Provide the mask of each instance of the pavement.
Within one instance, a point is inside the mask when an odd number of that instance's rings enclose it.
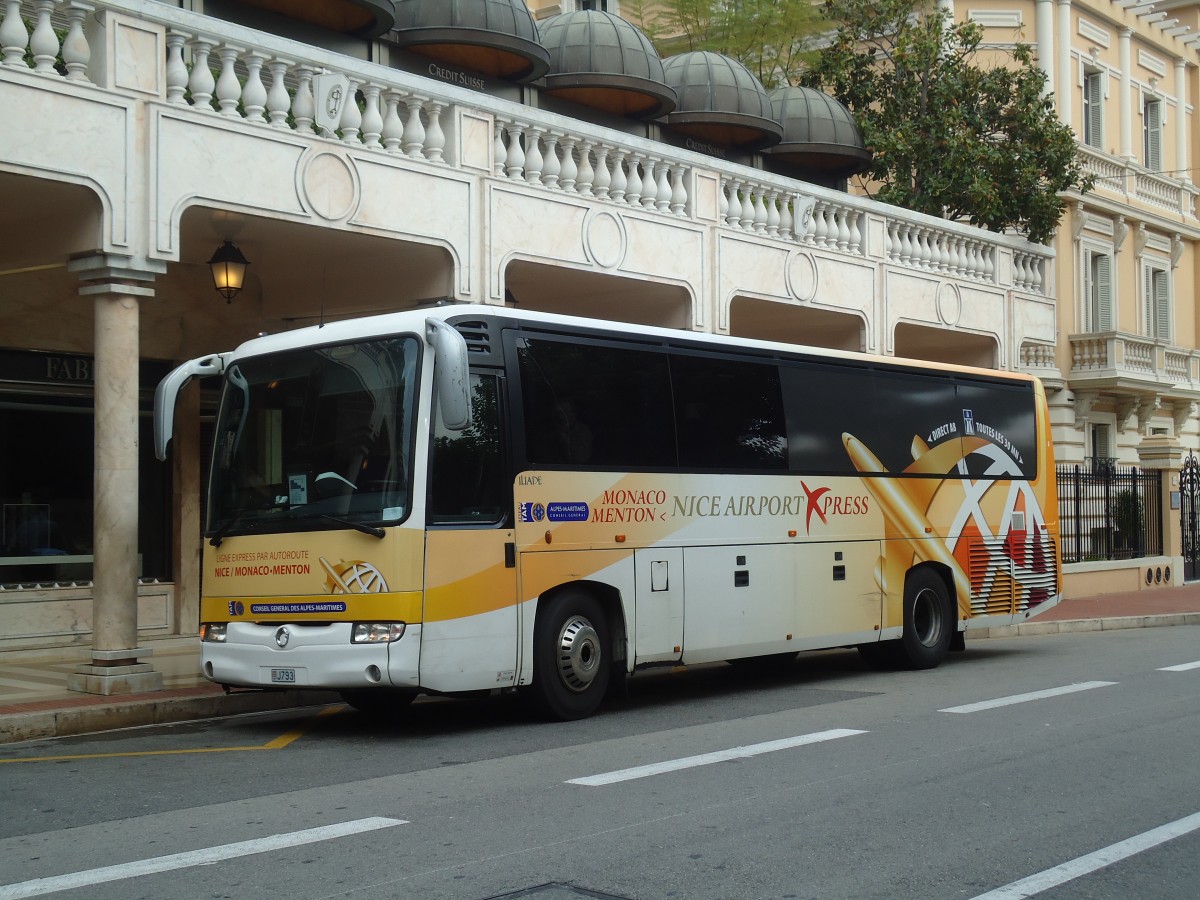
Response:
[[[90,647],[36,651],[0,651],[0,744],[94,733],[129,727],[171,723],[265,711],[324,705],[341,701],[334,692],[309,690],[228,692],[199,675],[199,643],[196,637],[174,637],[143,641],[154,653],[148,660],[165,677],[162,691],[106,696],[76,692],[67,687],[68,678],[81,665],[90,663]],[[1020,625],[969,632],[968,641],[1029,635],[1176,625],[1200,625],[1200,581],[1182,586],[1070,599]]]

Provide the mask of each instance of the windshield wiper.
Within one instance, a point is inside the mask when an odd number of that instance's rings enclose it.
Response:
[[[369,525],[352,521],[327,514],[321,514],[317,517],[321,519],[332,522],[341,526],[350,528],[371,536],[381,539],[387,534],[384,529]]]
[[[240,509],[220,526],[209,538],[210,544],[214,547],[219,547],[225,537],[241,520],[244,513],[244,509]]]

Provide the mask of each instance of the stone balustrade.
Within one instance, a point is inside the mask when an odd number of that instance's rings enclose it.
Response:
[[[1120,332],[1100,332],[1070,335],[1071,359],[1070,377],[1072,386],[1082,389],[1113,386],[1120,384],[1145,390],[1168,388],[1178,391],[1200,391],[1200,351],[1172,346],[1161,340]]]
[[[315,146],[337,146],[357,160],[376,153],[427,178],[450,179],[458,186],[485,181],[489,191],[525,192],[531,198],[556,196],[623,215],[630,212],[697,233],[751,239],[780,252],[771,258],[784,274],[744,288],[755,295],[807,301],[818,279],[824,292],[840,279],[876,269],[878,290],[900,292],[912,313],[891,302],[888,314],[937,326],[956,325],[1014,340],[996,362],[1016,367],[1024,340],[1053,343],[1053,278],[1050,248],[901,209],[446,83],[333,52],[149,0],[0,0],[0,69],[108,90],[126,101],[147,104],[158,120],[237,130],[250,137],[278,134],[301,138]],[[319,85],[330,76],[341,78],[345,99],[337,122],[323,125],[316,105],[327,100]],[[714,307],[739,289],[738,274],[712,282],[721,292]],[[176,239],[168,234],[150,248],[150,253],[178,253]],[[179,210],[187,197],[151,199],[161,211]],[[113,40],[117,25],[142,27],[135,40]],[[661,272],[662,279],[695,284],[707,277]],[[841,291],[858,303],[864,292],[856,280]],[[724,324],[727,312],[695,319]],[[818,277],[817,269],[840,261],[843,266]],[[502,296],[492,284],[475,298]],[[499,254],[487,263],[498,273],[505,262]],[[157,214],[159,233],[176,225]],[[614,260],[623,258],[620,242],[609,249]],[[539,248],[531,243],[522,252],[535,257]],[[887,273],[904,274],[909,281],[894,281]],[[458,240],[445,230],[436,240]],[[876,297],[876,315],[888,304]],[[876,346],[872,325],[867,349]]]
[[[1095,177],[1095,189],[1102,192],[1121,194],[1127,199],[1135,198],[1147,204],[1195,219],[1195,199],[1200,190],[1188,180],[1183,179],[1148,170],[1136,163],[1118,158],[1081,143],[1078,148],[1085,173]]]

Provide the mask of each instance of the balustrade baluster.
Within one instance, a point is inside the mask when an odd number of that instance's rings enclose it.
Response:
[[[767,212],[765,206],[764,192],[762,188],[755,188],[752,193],[752,203],[753,219],[752,228],[754,232],[759,235],[766,235]]]
[[[360,81],[350,77],[347,92],[347,96],[339,126],[343,142],[353,144],[361,144],[361,133],[362,117],[357,98]]]
[[[775,190],[769,190],[764,197],[764,202],[766,215],[765,226],[765,232],[767,236],[773,237],[777,237],[779,233],[779,227],[780,217],[777,205],[779,192]]]
[[[654,206],[657,211],[665,213],[670,211],[672,195],[672,191],[669,176],[670,166],[666,161],[660,159],[655,162],[656,186],[656,195]]]
[[[425,156],[427,160],[436,163],[444,163],[444,152],[446,141],[445,133],[442,126],[441,118],[447,104],[436,101],[431,101],[426,108],[426,114],[429,120],[426,132],[425,147]]]
[[[262,123],[267,122],[263,114],[266,107],[268,91],[262,81],[261,71],[266,59],[265,55],[256,50],[251,50],[246,54],[245,61],[247,69],[247,78],[242,90],[242,102],[246,120],[251,122]]]
[[[528,184],[541,185],[543,158],[540,147],[540,138],[543,130],[535,126],[526,129],[526,145],[525,180]]]
[[[312,133],[314,129],[315,108],[315,99],[312,89],[312,81],[315,69],[308,65],[302,64],[295,67],[298,81],[296,91],[292,101],[292,111],[295,124],[295,130],[299,133],[307,135]]]
[[[278,129],[288,129],[287,118],[291,101],[287,89],[285,80],[289,67],[295,64],[291,60],[275,57],[268,63],[268,68],[271,74],[271,84],[268,90],[266,104],[268,121],[271,127]]]
[[[613,158],[612,177],[609,189],[609,198],[618,204],[624,202],[628,182],[625,170],[624,156],[618,150],[618,155]]]
[[[387,91],[384,97],[385,109],[381,134],[382,143],[385,150],[391,153],[402,152],[404,126],[398,112],[399,105],[402,99],[399,93],[395,91]],[[499,142],[498,151],[503,152],[503,145]],[[500,127],[498,123],[496,127],[498,132]]]
[[[680,165],[671,166],[671,189],[670,210],[674,215],[682,217],[686,215],[686,209],[688,200],[687,191],[684,185],[685,168]]]
[[[221,62],[221,71],[216,83],[216,94],[220,114],[229,117],[240,117],[238,106],[241,95],[241,85],[236,75],[235,67],[238,57],[246,49],[235,45],[223,44],[218,52]]]
[[[580,146],[580,155],[575,187],[579,194],[586,197],[594,197],[593,189],[594,171],[591,159],[591,155],[594,145],[594,141],[584,140]]]
[[[863,235],[860,225],[861,213],[857,211],[853,211],[848,214],[848,226],[849,232],[848,247],[852,252],[861,253],[864,251],[863,244]]]
[[[167,47],[167,58],[165,70],[166,96],[168,104],[181,105],[186,105],[186,96],[188,77],[187,67],[183,61],[183,46],[188,37],[184,32],[172,31],[167,33],[165,40]]]
[[[645,157],[643,164],[642,194],[640,204],[642,208],[654,209],[657,203],[658,187],[655,174],[658,160],[652,157]]]
[[[508,126],[508,141],[506,167],[505,171],[508,178],[515,180],[523,180],[524,175],[525,153],[522,142],[524,127],[518,124],[514,123]]]
[[[507,153],[505,137],[505,124],[496,119],[494,123],[493,174],[497,177],[506,176],[506,169]]]
[[[38,0],[35,4],[36,14],[36,23],[29,40],[29,46],[34,62],[34,72],[45,75],[56,75],[55,64],[59,49],[58,39],[51,22],[51,14],[58,0]]]
[[[66,78],[73,81],[88,82],[87,68],[91,57],[90,45],[83,29],[83,19],[96,8],[93,4],[72,0],[67,5],[68,30],[63,42],[61,52],[67,72]]]
[[[625,201],[632,206],[640,206],[640,199],[643,188],[643,184],[639,169],[641,162],[641,155],[634,153],[628,159],[628,176],[625,194]]]
[[[609,199],[610,195],[611,176],[608,166],[607,158],[611,149],[601,143],[596,149],[596,164],[594,174],[593,190],[596,197],[602,200]]]
[[[2,65],[27,67],[24,58],[25,50],[30,36],[22,19],[20,0],[7,0],[5,16],[0,24],[0,52],[3,56]]]
[[[547,188],[554,189],[558,187],[559,176],[561,171],[561,164],[558,157],[557,147],[559,138],[557,134],[550,132],[545,135],[545,149],[543,167],[543,183]]]
[[[741,207],[738,225],[742,230],[749,231],[753,231],[755,212],[753,198],[753,187],[748,183],[742,183],[741,188]]]
[[[730,208],[730,203],[728,194],[730,187],[728,179],[721,178],[719,184],[719,188],[718,192],[719,196],[718,221],[722,223],[728,224]]]
[[[216,83],[209,65],[209,57],[216,43],[206,38],[198,37],[192,41],[193,66],[189,77],[189,89],[191,94],[193,107],[207,111],[213,111],[213,93]]]
[[[575,192],[578,170],[575,158],[576,139],[564,134],[562,140],[563,153],[561,170],[559,178],[559,185],[565,192]]]
[[[421,102],[420,97],[409,96],[404,104],[408,109],[408,115],[404,122],[404,156],[411,156],[415,158],[425,157],[425,122],[421,122]]]
[[[383,129],[383,118],[380,109],[380,99],[383,86],[379,84],[367,82],[363,87],[364,97],[364,107],[362,115],[362,133],[364,146],[371,148],[382,148],[381,138]]]

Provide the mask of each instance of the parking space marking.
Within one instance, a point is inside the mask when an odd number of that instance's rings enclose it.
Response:
[[[992,700],[941,709],[938,711],[948,713],[972,713],[1027,702],[1110,686],[1118,684],[1116,682],[1100,681],[1089,681],[1060,687],[999,698]]]
[[[1200,661],[1197,661],[1160,668],[1158,671],[1163,671],[1178,672],[1187,671],[1200,668]]]
[[[264,751],[283,749],[304,735],[317,719],[340,712],[345,707],[335,706],[321,709],[307,722],[305,727],[293,730],[262,745],[161,750],[131,751],[87,754],[72,754],[18,758],[0,759],[0,764],[67,761],[75,760],[138,757]]]
[[[1018,900],[1032,896],[1120,861],[1196,830],[1200,828],[1200,813],[1195,813],[1184,818],[1143,833],[986,893],[973,898],[973,900]]]
[[[601,786],[730,760],[750,757],[786,749],[867,733],[861,730],[835,729],[826,731],[749,745],[698,755],[569,780],[565,783],[589,786]]]
[[[352,821],[196,850],[98,868],[57,876],[29,880],[0,886],[0,900],[15,900],[158,873],[220,862],[225,860],[318,842],[406,824],[406,820],[377,817],[371,817]]]

